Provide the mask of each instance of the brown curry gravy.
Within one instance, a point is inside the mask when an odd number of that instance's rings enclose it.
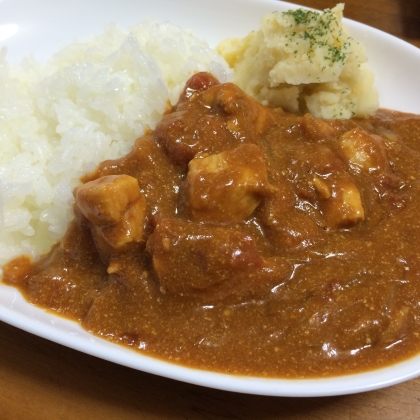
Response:
[[[152,132],[139,139],[130,154],[118,160],[104,162],[82,181],[86,182],[108,175],[126,174],[136,178],[147,203],[143,240],[110,260],[98,254],[88,221],[78,212],[64,239],[39,261],[30,265],[23,256],[4,266],[4,282],[18,288],[29,302],[76,321],[93,334],[161,359],[197,368],[234,374],[284,378],[322,377],[360,372],[386,366],[411,357],[420,351],[420,120],[418,116],[383,110],[368,119],[322,121],[261,107],[232,84],[220,85],[209,75],[199,74],[189,81],[179,103]],[[212,205],[217,218],[192,212],[186,185],[189,161],[200,152],[205,157],[248,144],[256,145],[261,152],[270,188],[256,191],[260,203],[244,221],[219,215],[230,202],[221,198],[229,189],[218,190]],[[363,213],[342,217],[350,209],[333,201],[349,184],[359,192]],[[368,163],[366,169],[344,154],[346,132],[367,141],[357,150]],[[153,257],[165,259],[160,280],[154,271]],[[244,150],[246,162],[257,154],[253,148]],[[107,274],[109,260],[119,268],[113,274]]]

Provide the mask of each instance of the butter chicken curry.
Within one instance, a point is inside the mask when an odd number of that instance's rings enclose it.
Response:
[[[4,266],[4,283],[18,287],[30,302],[80,322],[89,332],[153,356],[176,363],[225,373],[287,378],[320,377],[358,372],[388,365],[420,352],[420,117],[383,110],[370,119],[324,121],[267,108],[251,99],[233,84],[220,84],[210,74],[200,73],[190,79],[176,107],[164,117],[155,130],[138,139],[129,156],[103,163],[74,191],[76,216],[62,242],[34,264],[22,256]]]

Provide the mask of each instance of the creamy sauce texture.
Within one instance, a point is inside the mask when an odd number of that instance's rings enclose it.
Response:
[[[308,115],[298,116],[261,106],[232,84],[221,85],[208,74],[198,74],[189,81],[177,106],[163,118],[156,130],[138,139],[131,153],[122,159],[104,162],[84,180],[86,188],[76,193],[75,218],[61,244],[54,247],[51,253],[32,265],[23,256],[4,266],[4,282],[18,287],[30,302],[75,320],[91,333],[156,357],[184,365],[227,373],[285,378],[321,377],[359,372],[382,367],[413,356],[420,351],[420,179],[420,117],[384,110],[367,119],[321,121]],[[91,184],[96,181],[116,189],[100,204]],[[139,187],[131,194],[132,178],[136,179]],[[123,200],[120,190],[125,187]]]

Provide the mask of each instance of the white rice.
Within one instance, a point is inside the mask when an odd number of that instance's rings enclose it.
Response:
[[[204,42],[185,31],[168,23],[145,22],[125,31],[112,24],[106,28],[104,34],[70,44],[58,52],[45,64],[38,63],[33,57],[28,57],[18,67],[7,63],[5,48],[0,53],[0,266],[17,255],[27,254],[35,258],[49,250],[52,244],[62,237],[72,217],[73,190],[82,175],[92,170],[103,160],[121,157],[129,151],[136,138],[142,135],[147,125],[153,129],[170,103],[175,104],[186,81],[197,71],[211,71],[221,82],[232,81],[232,75],[225,61]]]

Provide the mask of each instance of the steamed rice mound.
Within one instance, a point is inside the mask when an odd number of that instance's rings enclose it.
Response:
[[[220,43],[216,50],[224,57],[235,72],[234,82],[251,96],[265,104],[282,107],[286,111],[297,113],[309,112],[315,117],[328,119],[339,118],[362,117],[371,115],[379,108],[378,95],[374,85],[374,76],[366,64],[367,59],[363,46],[351,37],[342,23],[344,4],[339,4],[332,9],[327,9],[322,13],[310,10],[302,9],[270,13],[262,19],[260,29],[251,33],[244,38],[229,39]]]
[[[231,80],[231,72],[225,61],[203,41],[173,25],[148,22],[125,31],[114,25],[109,26],[102,35],[76,42],[60,50],[45,64],[38,63],[33,57],[28,57],[18,67],[7,63],[5,48],[0,53],[0,265],[19,254],[30,254],[33,258],[48,251],[52,244],[61,238],[73,216],[72,205],[73,200],[72,191],[79,182],[80,177],[92,170],[102,161],[121,157],[129,151],[135,140],[149,127],[153,129],[170,105],[176,103],[185,83],[196,71],[209,71],[222,82]]]

